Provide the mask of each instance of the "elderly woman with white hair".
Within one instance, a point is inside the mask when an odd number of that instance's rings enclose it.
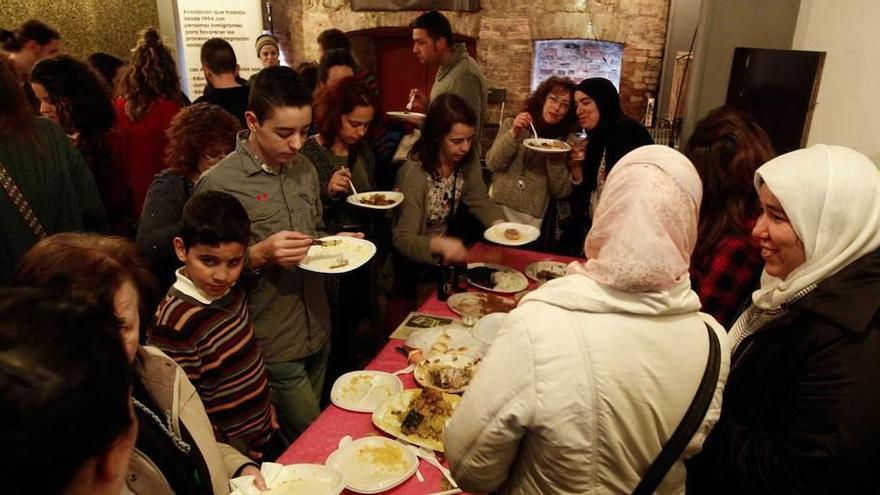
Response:
[[[755,181],[763,211],[753,231],[766,263],[759,290],[753,293],[752,303],[731,328],[732,366],[720,421],[706,442],[704,452],[688,464],[688,493],[723,494],[781,493],[792,494],[857,494],[880,493],[880,362],[880,174],[874,164],[855,150],[837,146],[818,145],[779,156],[756,170]]]
[[[465,490],[482,492],[496,490],[502,494],[683,493],[686,473],[681,460],[696,453],[720,413],[721,397],[729,363],[724,331],[711,316],[699,313],[700,301],[688,282],[689,259],[695,244],[702,186],[695,168],[683,155],[668,147],[650,145],[626,154],[609,174],[585,247],[588,261],[570,264],[569,275],[549,282],[530,294],[510,313],[446,429],[446,452],[455,478]],[[668,463],[654,463],[666,445],[677,445],[662,457]],[[697,396],[702,406],[687,414]]]

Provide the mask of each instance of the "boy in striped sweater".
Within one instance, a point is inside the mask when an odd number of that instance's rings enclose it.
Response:
[[[185,265],[176,271],[176,281],[160,304],[148,328],[149,343],[158,347],[179,364],[196,388],[204,404],[218,439],[234,446],[245,454],[257,459],[279,454],[274,433],[277,427],[269,397],[269,389],[264,361],[254,337],[244,290],[236,284],[244,266],[244,258],[250,235],[249,217],[237,199],[223,192],[206,192],[192,197],[184,208],[180,236],[173,239],[176,255]]]

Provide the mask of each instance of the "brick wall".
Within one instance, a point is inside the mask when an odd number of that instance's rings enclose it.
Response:
[[[621,43],[587,40],[537,40],[535,44],[535,55],[532,67],[531,89],[533,90],[543,81],[551,76],[556,75],[569,78],[575,81],[579,81],[589,77],[603,77],[613,82],[619,90],[621,75],[621,61],[624,47]]]
[[[644,112],[644,96],[647,91],[657,92],[665,39],[669,0],[483,0],[481,10],[475,13],[445,12],[456,32],[477,39],[477,60],[481,65],[490,86],[507,89],[507,109],[518,108],[530,92],[535,40],[596,39],[620,44],[623,48],[620,63],[620,84],[621,102],[627,114],[640,119]],[[335,27],[347,32],[378,27],[405,27],[420,12],[352,12],[349,0],[276,0],[274,11],[277,19],[289,19],[289,33],[284,36],[291,41],[292,64],[317,58],[317,36],[322,30]],[[498,106],[490,109],[489,120],[497,118]],[[592,15],[592,24],[587,13],[587,2]]]

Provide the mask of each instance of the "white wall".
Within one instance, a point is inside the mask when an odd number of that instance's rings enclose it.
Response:
[[[689,137],[697,121],[709,111],[725,103],[734,50],[737,47],[783,49],[790,49],[798,18],[800,0],[703,0],[700,15],[700,23],[689,82],[689,91],[684,121],[683,142]],[[830,7],[850,0],[816,0],[816,3],[824,3]],[[863,0],[862,3],[880,2],[880,0]]]
[[[801,6],[793,41],[793,49],[821,51],[827,52],[807,144],[821,143],[846,145],[858,150],[871,158],[875,163],[880,164],[880,39],[880,0],[801,0]]]

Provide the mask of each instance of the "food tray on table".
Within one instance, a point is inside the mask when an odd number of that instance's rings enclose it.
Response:
[[[403,390],[403,384],[397,377],[389,373],[380,371],[369,371],[365,370],[346,373],[339,377],[334,383],[330,393],[331,402],[338,407],[355,412],[372,412],[390,396]]]
[[[419,461],[415,454],[398,442],[380,436],[372,436],[345,443],[327,457],[326,464],[342,473],[348,489],[357,493],[372,494],[383,492],[401,484],[412,476],[418,468]]]
[[[492,313],[505,313],[513,310],[516,306],[516,302],[511,298],[494,294],[490,294],[479,292],[464,292],[451,295],[446,302],[450,309],[457,314],[464,316],[471,316],[479,318]]]
[[[540,261],[529,264],[525,269],[525,275],[532,280],[541,283],[543,283],[553,279],[561,277],[566,275],[567,264],[560,262],[546,260],[548,261]]]
[[[467,271],[467,278],[469,283],[474,286],[486,290],[501,293],[516,293],[527,289],[529,284],[528,280],[523,273],[507,266],[489,263],[469,263]]]
[[[443,433],[446,423],[461,400],[458,396],[432,390],[408,389],[393,396],[381,405],[372,415],[372,421],[377,428],[395,437],[416,445],[443,452],[444,448],[442,441]]]
[[[417,365],[414,370],[414,378],[422,387],[438,391],[457,394],[464,392],[470,382],[480,360],[464,355],[451,355],[445,354],[428,358]]]

